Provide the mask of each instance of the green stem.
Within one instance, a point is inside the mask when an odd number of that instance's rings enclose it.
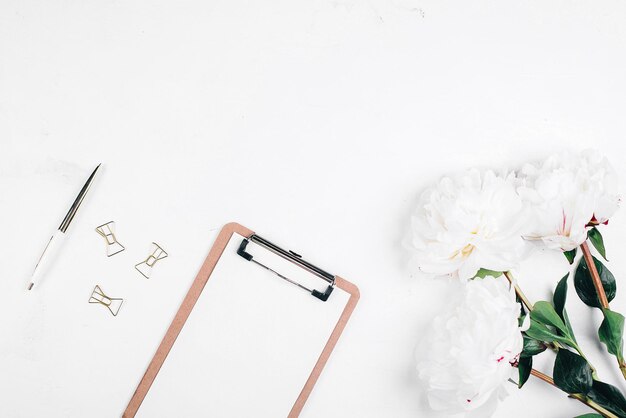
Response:
[[[619,418],[618,416],[607,410],[584,395],[580,394],[574,394],[569,396],[575,399],[577,399],[596,411],[605,417],[612,418]]]
[[[580,356],[586,361],[591,369],[592,373],[592,376],[594,380],[598,380],[597,370],[596,369],[586,357],[582,351],[582,349],[577,345],[579,344],[574,343],[572,347],[573,348],[577,351]]]

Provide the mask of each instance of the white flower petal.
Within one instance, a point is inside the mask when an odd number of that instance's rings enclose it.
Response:
[[[608,160],[595,151],[587,150],[579,154],[563,153],[549,157],[539,168],[528,164],[520,172],[521,185],[518,192],[523,199],[531,205],[532,217],[524,233],[527,239],[540,242],[549,249],[571,250],[577,247],[585,241],[590,222],[605,223],[618,209],[620,201],[618,179]]]
[[[471,279],[480,268],[502,271],[512,269],[527,255],[529,246],[522,237],[522,231],[529,216],[528,205],[516,192],[517,180],[513,175],[500,176],[492,171],[481,172],[477,170],[470,170],[454,178],[443,177],[434,188],[426,190],[421,196],[411,224],[412,235],[408,244],[413,254],[412,264],[425,273],[437,275],[449,274],[464,279]]]
[[[492,413],[498,400],[506,394],[504,386],[515,370],[510,364],[516,362],[523,347],[523,340],[518,320],[522,307],[516,302],[515,293],[504,276],[497,279],[489,276],[484,279],[467,282],[463,301],[453,310],[434,320],[432,332],[425,341],[426,351],[418,356],[418,374],[427,384],[429,402],[432,408],[450,414],[467,413],[473,410],[473,416],[487,417]]]

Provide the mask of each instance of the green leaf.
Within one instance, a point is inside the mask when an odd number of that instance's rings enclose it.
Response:
[[[567,259],[570,265],[573,263],[577,252],[577,249],[575,248],[572,250],[563,252],[563,253]]]
[[[591,242],[596,249],[603,258],[608,261],[606,257],[606,252],[602,236],[598,229],[595,227],[588,232],[588,237]]]
[[[600,308],[601,306],[593,282],[591,274],[587,265],[586,260],[582,258],[576,270],[574,278],[574,283],[576,291],[580,299],[588,306]],[[616,282],[612,273],[597,259],[593,257],[594,263],[598,271],[606,295],[609,302],[613,300],[616,294]]]
[[[568,331],[563,321],[560,316],[556,312],[554,307],[548,302],[544,301],[539,301],[534,304],[533,309],[530,314],[532,319],[543,324],[555,327],[564,335],[568,335]]]
[[[559,281],[555,289],[553,299],[553,303],[556,311],[563,321],[568,331],[569,336],[575,343],[576,341],[575,336],[565,308],[568,286],[567,280],[569,276],[569,272]]]
[[[606,344],[608,352],[614,355],[621,360],[623,359],[623,348],[624,316],[616,312],[605,309],[603,309],[604,319],[598,331],[599,340],[605,344]]]
[[[478,278],[483,279],[487,276],[491,276],[495,278],[499,277],[504,273],[500,271],[496,271],[480,268],[482,269],[479,269],[474,278]]]
[[[525,331],[526,335],[536,340],[548,343],[554,342],[554,341],[559,339],[560,337],[546,326],[543,324],[531,319],[531,323],[529,329]]]
[[[547,347],[546,344],[541,341],[536,340],[531,338],[527,336],[523,336],[523,349],[520,355],[520,358],[524,358],[531,357],[542,352],[546,350]]]
[[[553,371],[553,378],[557,387],[566,392],[572,394],[578,393],[587,394],[591,389],[593,382],[591,368],[586,360],[579,355],[565,349],[560,349],[557,354]]]
[[[542,323],[536,321],[531,318],[531,323],[529,329],[525,331],[527,336],[542,342],[550,343],[556,341],[557,341],[566,345],[571,346],[576,345],[572,340],[565,337],[560,336],[553,331],[547,326]]]
[[[569,333],[569,336],[576,345],[577,343],[577,341],[575,337],[571,323],[570,323],[568,315],[566,310],[564,308],[563,310],[563,315],[564,321]]]
[[[621,417],[626,417],[626,400],[620,391],[616,387],[606,383],[594,380],[592,390],[587,393],[587,396],[592,400],[606,409]]]
[[[553,299],[554,306],[555,310],[560,317],[564,320],[563,313],[565,305],[567,293],[568,286],[567,281],[569,274],[566,274],[558,283],[555,289]]]
[[[527,357],[523,358],[519,358],[518,365],[519,379],[518,388],[522,388],[522,387],[528,379],[531,373],[532,367],[532,357]]]
[[[603,416],[599,414],[591,413],[588,414],[580,415],[574,418],[603,418]]]

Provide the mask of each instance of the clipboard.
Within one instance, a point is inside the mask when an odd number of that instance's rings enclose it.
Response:
[[[196,416],[198,412],[211,417],[276,416],[299,417],[359,299],[359,290],[355,285],[304,260],[299,254],[279,247],[238,223],[229,223],[223,227],[139,383],[123,414],[124,418],[163,416]],[[190,381],[201,382],[190,386]]]

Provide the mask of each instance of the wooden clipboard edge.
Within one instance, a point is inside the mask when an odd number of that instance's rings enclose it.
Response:
[[[351,295],[335,327],[302,390],[287,418],[294,418],[298,417],[304,406],[331,354],[348,321],[356,306],[360,297],[360,292],[356,285],[338,276],[335,276],[335,284],[338,288],[343,290]]]
[[[236,223],[228,223],[221,230],[190,288],[160,344],[145,373],[137,387],[123,414],[123,418],[131,418],[135,416],[165,360],[202,292],[233,233],[237,233],[246,237],[253,235],[252,231]]]
[[[253,231],[235,222],[231,222],[225,225],[221,230],[175,316],[123,414],[123,418],[133,418],[136,414],[171,349],[183,327],[233,234],[237,233],[245,237],[253,236]],[[360,295],[358,288],[353,284],[336,275],[335,280],[336,286],[350,294],[350,298],[301,392],[287,418],[298,417],[347,323],[359,299]]]

